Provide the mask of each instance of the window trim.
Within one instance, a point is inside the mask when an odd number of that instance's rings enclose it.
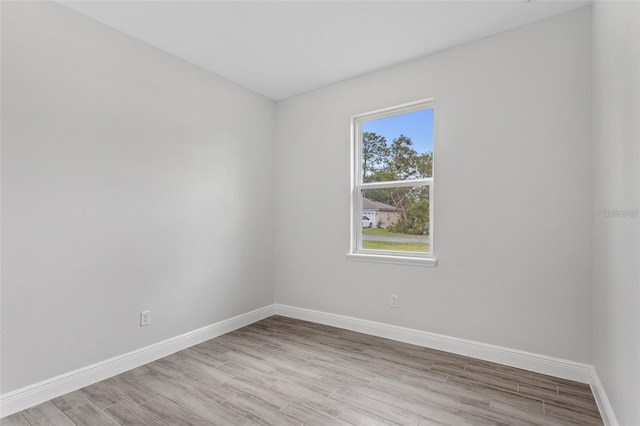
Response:
[[[435,230],[433,211],[435,166],[431,178],[412,179],[401,181],[390,181],[365,183],[361,182],[362,170],[361,160],[362,150],[362,123],[368,121],[429,109],[434,109],[434,129],[435,127],[435,106],[434,97],[351,116],[351,147],[350,151],[351,157],[350,225],[350,250],[347,256],[348,260],[423,266],[437,266],[437,260],[435,256],[433,235]],[[360,219],[362,215],[362,198],[361,193],[362,189],[408,187],[413,186],[427,186],[429,190],[429,235],[430,253],[422,254],[414,252],[387,251],[359,249],[362,245],[362,227]]]

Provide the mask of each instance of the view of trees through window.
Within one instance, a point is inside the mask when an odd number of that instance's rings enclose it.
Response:
[[[430,252],[429,225],[430,181],[433,175],[433,108],[363,122],[361,129],[362,140],[361,151],[361,188],[363,221],[362,249],[417,252],[424,253]],[[385,185],[375,185],[383,182],[389,182]]]

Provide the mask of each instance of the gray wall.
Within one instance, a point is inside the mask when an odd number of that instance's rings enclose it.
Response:
[[[582,9],[457,47],[434,55],[285,100],[277,104],[276,149],[276,302],[422,330],[583,362],[591,362],[591,97],[591,8]],[[436,99],[434,239],[439,266],[430,268],[346,261],[349,244],[349,116],[432,96]],[[400,295],[400,309],[390,309],[390,294]]]
[[[74,13],[56,3],[2,2],[2,375],[1,392],[7,392],[273,303],[273,167],[275,106],[273,102]],[[139,311],[152,310],[152,326],[139,328]]]
[[[594,366],[602,382],[621,425],[640,425],[640,419],[640,302],[640,217],[602,217],[602,209],[640,209],[640,2],[597,2],[594,6],[593,24],[594,60],[593,90],[594,100],[593,140],[594,236],[593,274],[594,282]]]

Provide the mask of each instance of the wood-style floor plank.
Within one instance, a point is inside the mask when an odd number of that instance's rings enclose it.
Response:
[[[2,419],[1,426],[68,425],[133,425],[137,426],[210,425],[248,426],[265,425],[371,426],[486,425],[576,425],[601,426],[602,422],[591,389],[587,385],[489,362],[285,317],[274,316],[256,323]]]
[[[116,421],[104,411],[92,403],[89,403],[69,410],[64,413],[73,423],[73,424],[87,426],[106,426],[119,425]]]
[[[212,424],[192,411],[163,396],[160,396],[142,405],[143,408],[157,418],[162,419],[166,423],[170,425],[211,426]]]
[[[168,426],[164,423],[139,406],[132,402],[127,400],[124,400],[104,410],[108,414],[121,425],[134,426]]]
[[[328,415],[296,401],[292,401],[280,411],[284,413],[306,425],[316,424],[330,426],[350,426],[350,424],[333,416]]]
[[[29,425],[33,426],[48,425],[74,425],[62,412],[60,412],[54,404],[49,401],[25,410],[21,412],[22,415]]]
[[[0,419],[0,425],[3,426],[29,426],[29,424],[24,418],[21,413],[15,413],[15,414],[8,416],[4,418]]]

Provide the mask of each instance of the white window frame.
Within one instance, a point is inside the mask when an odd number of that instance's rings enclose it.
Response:
[[[435,103],[433,97],[409,103],[352,116],[351,121],[351,198],[350,251],[347,255],[348,260],[423,266],[437,266],[434,248],[434,217],[433,213],[434,197],[434,180],[435,170],[430,178],[366,183],[362,182],[362,166],[361,162],[362,148],[362,123],[369,121],[429,109],[435,109]],[[416,186],[427,186],[429,190],[429,238],[430,252],[425,254],[413,252],[370,250],[362,249],[362,191],[368,189],[396,188],[401,187],[414,187]],[[435,110],[434,112],[434,129],[435,127]]]

